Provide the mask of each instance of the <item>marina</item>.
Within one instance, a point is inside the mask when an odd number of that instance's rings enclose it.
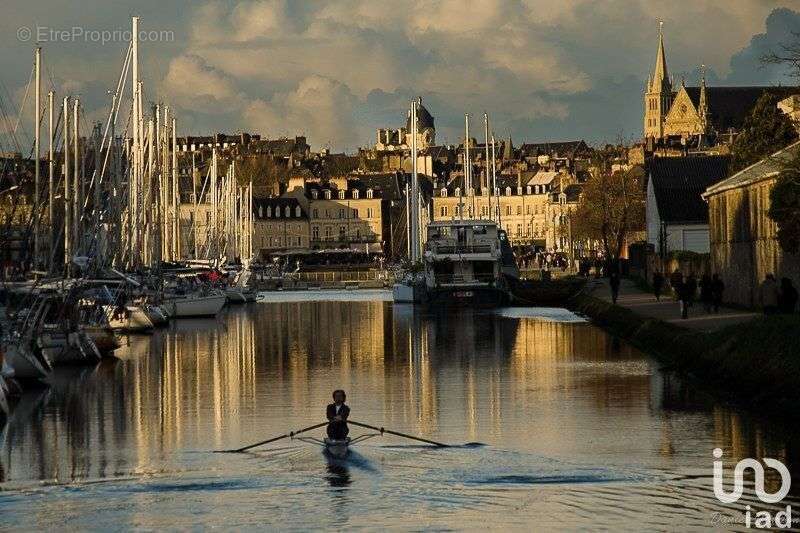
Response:
[[[714,512],[725,519],[730,511],[706,487],[711,481],[711,449],[718,445],[743,458],[757,452],[782,459],[794,473],[798,465],[793,433],[701,395],[640,352],[565,311],[527,309],[507,317],[501,312],[464,310],[453,316],[415,313],[386,301],[326,302],[283,301],[225,308],[216,319],[181,319],[149,335],[128,335],[113,359],[91,367],[63,367],[52,374],[50,389],[26,391],[0,430],[0,512],[6,527],[144,528],[268,528],[291,522],[296,527],[367,527],[369,523],[390,521],[400,527],[467,527],[480,517],[498,527],[585,528],[618,526],[691,529],[706,527]],[[320,445],[287,438],[240,454],[213,453],[320,423],[333,380],[347,389],[353,419],[452,445],[441,449],[386,434],[353,445],[344,459],[324,455]],[[381,432],[352,425],[351,436]],[[325,425],[304,434],[322,440]],[[618,511],[598,515],[597,508],[608,509],[612,501]],[[786,501],[798,502],[794,488]]]

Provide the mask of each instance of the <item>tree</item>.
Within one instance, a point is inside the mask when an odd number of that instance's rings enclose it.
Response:
[[[602,245],[607,259],[616,262],[621,255],[628,236],[631,232],[643,229],[645,222],[645,198],[643,185],[644,171],[638,166],[622,171],[610,171],[601,164],[599,171],[587,181],[572,220],[572,230],[576,238],[599,241]]]
[[[770,207],[768,213],[769,217],[778,225],[777,238],[782,249],[789,253],[798,253],[800,249],[800,153],[785,163],[775,185],[770,192]]]
[[[798,139],[798,135],[794,125],[789,117],[777,108],[777,104],[780,98],[776,95],[766,93],[759,98],[750,114],[746,118],[741,132],[732,145],[731,173],[734,173],[753,164],[787,146]]]

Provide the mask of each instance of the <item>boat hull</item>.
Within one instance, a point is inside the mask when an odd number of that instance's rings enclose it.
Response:
[[[124,312],[119,312],[114,306],[108,305],[104,307],[109,328],[113,330],[132,332],[138,332],[151,330],[154,326],[147,314],[140,306],[126,306]]]
[[[349,452],[349,448],[350,438],[342,439],[335,439],[325,438],[324,440],[326,452],[333,457],[339,459],[345,458]]]
[[[51,370],[49,362],[39,356],[27,347],[19,343],[9,343],[5,348],[2,369],[0,372],[5,377],[25,381],[31,381],[44,379],[50,374]]]
[[[428,307],[435,308],[479,308],[486,309],[500,307],[507,305],[510,299],[509,293],[503,289],[495,287],[458,287],[438,288],[428,289],[426,301]]]
[[[179,298],[171,300],[172,309],[172,313],[175,318],[208,317],[216,316],[226,303],[226,297],[223,293],[218,295],[204,296],[193,296],[185,298]]]

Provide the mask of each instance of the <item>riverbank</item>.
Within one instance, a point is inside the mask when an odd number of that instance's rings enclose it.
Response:
[[[592,294],[595,287],[588,287],[568,302],[568,307],[591,318],[593,322],[655,357],[669,369],[699,381],[717,395],[738,403],[744,403],[774,414],[798,417],[797,408],[800,404],[800,315],[784,316],[739,315],[736,323],[726,324],[724,317],[717,328],[706,329],[686,327],[641,313],[635,306],[623,307]]]

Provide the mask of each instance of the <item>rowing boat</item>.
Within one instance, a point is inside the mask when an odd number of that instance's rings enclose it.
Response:
[[[344,439],[335,439],[325,438],[324,441],[325,449],[332,457],[341,459],[346,457],[349,452],[349,445],[352,440],[348,437]]]

